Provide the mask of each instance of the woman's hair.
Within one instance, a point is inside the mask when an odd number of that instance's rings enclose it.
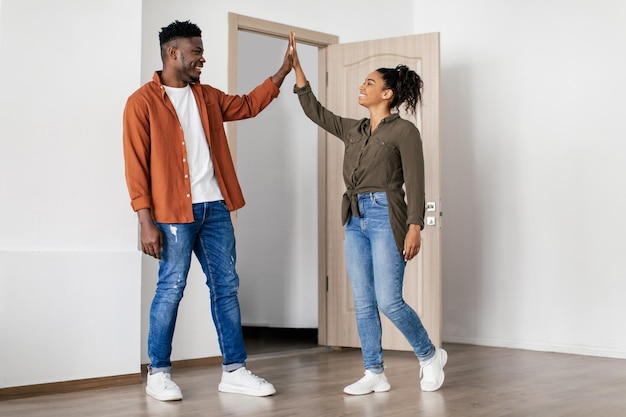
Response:
[[[415,114],[417,105],[421,105],[422,99],[423,80],[415,71],[411,70],[405,65],[400,64],[393,68],[380,68],[377,70],[382,76],[385,83],[385,87],[391,89],[394,93],[393,98],[390,104],[390,109],[399,109],[402,104],[405,103],[405,108],[410,114]]]

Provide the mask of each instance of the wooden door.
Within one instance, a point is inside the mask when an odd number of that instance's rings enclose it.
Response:
[[[427,224],[422,233],[422,246],[419,255],[406,265],[404,292],[406,302],[414,308],[422,320],[435,346],[441,346],[441,275],[440,166],[439,99],[439,33],[428,34],[345,44],[330,45],[326,50],[327,74],[326,107],[338,115],[353,118],[368,117],[368,112],[358,104],[357,98],[360,85],[367,74],[380,67],[393,67],[401,63],[418,72],[424,81],[423,104],[413,121],[421,131],[425,158],[426,194],[427,207],[426,216]],[[353,302],[344,259],[344,231],[340,216],[341,199],[345,188],[342,177],[342,167],[344,147],[343,142],[328,134],[325,140],[326,176],[326,210],[327,319],[327,346],[360,347],[356,326]],[[383,345],[385,349],[412,350],[400,332],[381,314],[383,325]]]

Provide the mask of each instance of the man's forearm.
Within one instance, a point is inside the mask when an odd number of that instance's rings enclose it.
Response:
[[[291,69],[292,68],[288,68],[286,69],[282,67],[271,77],[272,82],[278,87],[280,88],[285,78],[289,73]]]

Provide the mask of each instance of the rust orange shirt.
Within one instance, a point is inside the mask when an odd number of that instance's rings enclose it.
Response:
[[[175,110],[160,80],[160,71],[156,71],[152,80],[141,87],[128,98],[123,115],[123,144],[126,180],[133,210],[151,208],[156,221],[163,223],[193,223],[191,187],[184,134]],[[241,208],[245,203],[231,156],[223,123],[254,117],[279,95],[279,88],[268,78],[247,95],[229,95],[209,85],[197,83],[190,85],[197,103],[203,128],[206,135],[217,181],[226,204],[231,211]]]

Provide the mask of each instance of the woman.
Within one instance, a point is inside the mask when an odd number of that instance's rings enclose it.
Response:
[[[393,69],[381,68],[369,74],[359,89],[358,102],[369,110],[369,118],[358,120],[339,117],[321,106],[312,92],[299,61],[292,32],[290,42],[294,49],[292,57],[296,76],[295,92],[306,115],[315,123],[345,143],[343,174],[347,190],[343,197],[342,212],[345,229],[345,249],[347,269],[354,299],[358,332],[361,343],[365,374],[360,380],[344,388],[345,394],[358,395],[388,391],[390,386],[385,375],[381,340],[382,333],[379,308],[403,334],[412,347],[420,362],[421,387],[422,391],[434,391],[442,387],[447,354],[445,350],[435,348],[415,311],[403,300],[402,291],[405,263],[415,257],[420,250],[424,211],[424,165],[420,134],[414,124],[399,117],[397,111],[404,103],[406,110],[415,113],[415,107],[421,103],[422,79],[414,72],[402,64]],[[404,198],[403,184],[406,189],[407,204]]]

